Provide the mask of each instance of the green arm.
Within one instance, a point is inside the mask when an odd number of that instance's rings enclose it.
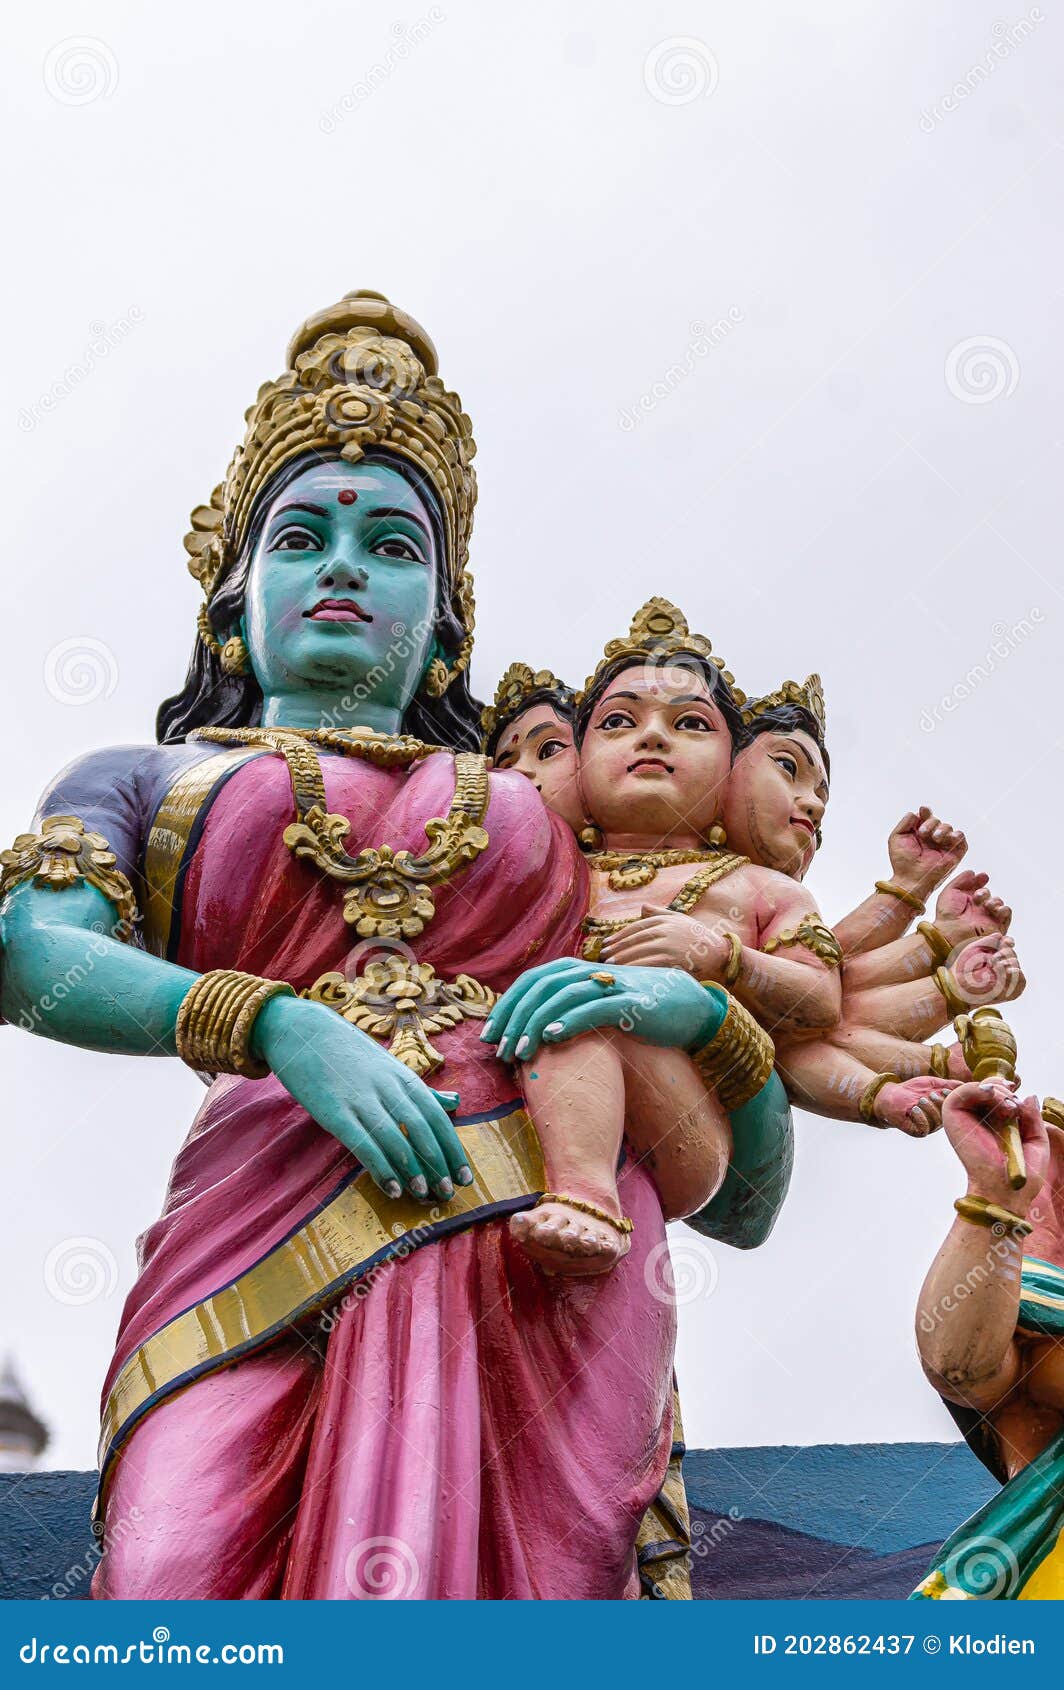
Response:
[[[4,956],[0,995],[0,1008],[7,1021],[39,1035],[92,1050],[130,1054],[176,1054],[175,1029],[180,1005],[197,976],[188,970],[163,961],[111,937],[119,923],[116,911],[105,895],[87,882],[57,891],[27,883],[11,891],[0,908],[0,941]]]
[[[741,1249],[754,1249],[766,1241],[774,1226],[789,1187],[793,1163],[793,1127],[789,1103],[779,1076],[774,1071],[758,1094],[730,1115],[734,1150],[724,1182],[709,1204],[686,1222],[702,1235]]]
[[[87,883],[55,891],[25,883],[11,892],[0,908],[0,940],[4,953],[0,1008],[8,1021],[43,1036],[97,1051],[175,1055],[178,1011],[198,975],[114,940],[117,912],[102,893]],[[432,1193],[446,1201],[453,1195],[453,1179],[464,1185],[472,1181],[462,1145],[446,1112],[459,1104],[456,1094],[437,1094],[370,1038],[321,1004],[286,996],[269,1001],[258,1014],[250,1031],[251,1052],[266,1064],[305,1111],[358,1158],[389,1197],[399,1197],[403,1185],[418,1199]]]

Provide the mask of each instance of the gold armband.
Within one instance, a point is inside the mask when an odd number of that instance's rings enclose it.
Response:
[[[1018,1241],[1033,1232],[1032,1222],[1018,1216],[1003,1207],[978,1196],[966,1196],[955,1200],[954,1207],[962,1217],[976,1224],[991,1228],[998,1227],[1007,1228]]]
[[[1064,1128],[1064,1102],[1056,1098],[1048,1096],[1043,1099],[1041,1113],[1044,1121],[1057,1127]]]
[[[884,1124],[876,1117],[875,1106],[879,1093],[887,1084],[900,1084],[899,1076],[891,1072],[883,1072],[875,1076],[866,1087],[859,1101],[858,1109],[861,1119],[870,1125],[880,1127]]]
[[[932,975],[933,982],[944,999],[950,1018],[955,1019],[959,1016],[967,1014],[970,1006],[957,990],[951,971],[943,965],[935,969]]]
[[[875,889],[878,893],[890,895],[898,899],[921,914],[925,912],[926,904],[914,894],[890,881],[876,880]]]
[[[289,984],[231,970],[218,969],[204,973],[194,983],[181,1004],[176,1023],[177,1053],[184,1062],[198,1072],[235,1074],[248,1078],[264,1078],[271,1070],[255,1059],[250,1050],[250,1035],[255,1018],[266,1002],[279,995],[296,995]]]
[[[722,984],[726,987],[730,987],[737,983],[742,969],[742,941],[737,933],[729,932],[724,935],[729,942],[730,952],[729,958],[722,975]]]
[[[729,1115],[757,1095],[773,1072],[775,1052],[771,1037],[738,1001],[729,995],[726,1014],[716,1033],[701,1049],[692,1053],[692,1059],[706,1085],[714,1090]],[[716,983],[702,982],[717,989]]]
[[[936,926],[930,922],[922,921],[917,924],[916,931],[928,946],[934,963],[939,966],[946,964],[954,949]]]
[[[88,831],[80,818],[72,815],[55,815],[45,819],[38,834],[27,833],[17,836],[11,849],[0,852],[0,897],[29,880],[58,892],[83,882],[91,884],[112,903],[122,924],[130,930],[137,917],[136,901],[130,882],[117,866],[117,858],[102,835]]]
[[[930,1076],[941,1078],[949,1078],[949,1047],[933,1043],[930,1047]]]
[[[783,931],[766,941],[762,948],[765,954],[769,954],[784,946],[799,946],[809,949],[830,968],[840,968],[843,958],[841,947],[834,932],[824,922],[813,916],[806,916],[795,928]]]

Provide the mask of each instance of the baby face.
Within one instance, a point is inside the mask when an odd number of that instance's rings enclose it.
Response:
[[[723,820],[730,849],[750,857],[753,862],[799,880],[803,879],[817,850],[816,832],[828,800],[828,779],[822,755],[813,738],[802,730],[760,734],[736,757],[724,797]]]
[[[730,730],[705,678],[697,670],[678,668],[635,667],[621,671],[609,684],[593,709],[580,752],[580,782],[588,815],[602,829],[609,844],[637,848],[700,846],[719,817],[731,763],[732,741]]]
[[[572,723],[546,703],[533,706],[514,719],[500,736],[493,761],[496,768],[515,770],[530,779],[541,794],[546,805],[578,832],[586,824],[578,778],[578,761]]]

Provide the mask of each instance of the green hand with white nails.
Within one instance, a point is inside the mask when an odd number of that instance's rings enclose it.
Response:
[[[704,986],[683,970],[655,967],[604,965],[573,958],[564,958],[537,966],[523,974],[496,1003],[480,1037],[495,1046],[500,1060],[532,1061],[542,1043],[559,1043],[599,1028],[615,1028],[651,1044],[693,1051],[705,1044],[719,1028],[727,1009],[727,995],[720,987]]]

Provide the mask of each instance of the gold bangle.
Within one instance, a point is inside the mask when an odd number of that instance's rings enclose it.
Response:
[[[631,1234],[634,1229],[633,1221],[625,1215],[618,1219],[597,1205],[565,1193],[546,1192],[537,1200],[536,1207],[552,1202],[562,1204],[606,1223],[623,1235]]]
[[[880,1127],[885,1124],[878,1120],[875,1113],[875,1105],[880,1091],[888,1084],[900,1084],[899,1076],[891,1072],[884,1072],[878,1074],[869,1082],[861,1096],[858,1107],[861,1119],[870,1125]]]
[[[1041,1115],[1044,1121],[1057,1127],[1064,1128],[1064,1103],[1054,1097],[1048,1096],[1042,1099]]]
[[[890,881],[876,880],[874,889],[879,893],[893,896],[917,911],[922,915],[925,911],[926,907],[925,903],[912,893]]]
[[[954,949],[935,925],[929,922],[923,921],[918,923],[916,931],[928,946],[934,963],[940,966],[947,963]]]
[[[210,970],[199,977],[188,991],[178,1013],[176,1027],[177,1053],[186,1064],[199,1072],[236,1074],[246,1078],[265,1078],[271,1070],[250,1053],[250,1035],[257,1015],[266,1003],[278,995],[296,995],[287,982],[274,981],[232,970]]]
[[[722,984],[726,987],[731,987],[738,982],[742,970],[743,962],[742,952],[743,948],[742,941],[738,934],[729,931],[724,935],[729,942],[730,954],[722,975]]]
[[[934,970],[931,978],[944,999],[950,1018],[953,1019],[968,1012],[970,1005],[958,992],[951,971],[943,965]]]
[[[774,1069],[775,1049],[771,1037],[736,999],[728,995],[727,1009],[723,1020],[711,1040],[690,1055],[705,1085],[714,1090],[725,1111],[731,1114],[759,1093]],[[718,983],[702,981],[704,987],[719,991]]]
[[[930,1045],[930,1075],[939,1078],[949,1078],[949,1048],[943,1045],[934,1044]]]
[[[992,1228],[999,1226],[1010,1230],[1017,1239],[1026,1238],[1033,1230],[1032,1223],[1001,1206],[978,1196],[966,1196],[955,1200],[954,1207],[961,1216],[975,1224]]]

